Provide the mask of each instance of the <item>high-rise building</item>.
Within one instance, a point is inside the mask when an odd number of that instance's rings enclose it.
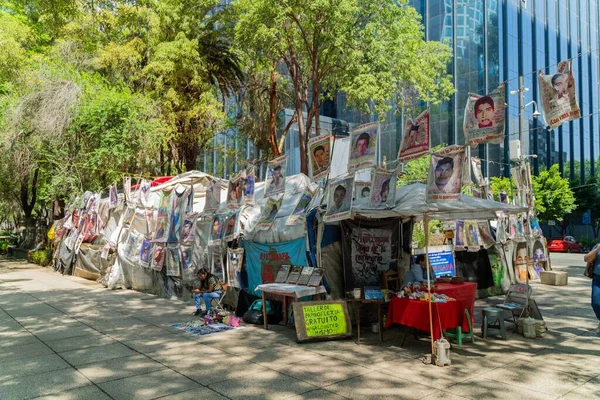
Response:
[[[422,16],[426,39],[445,42],[452,47],[454,56],[448,71],[454,76],[456,92],[449,101],[431,108],[432,145],[464,143],[462,128],[464,109],[469,92],[484,94],[493,90],[501,83],[505,82],[507,110],[505,143],[498,145],[481,145],[472,154],[486,160],[483,167],[489,176],[509,175],[508,140],[519,138],[519,93],[511,96],[510,92],[519,90],[519,76],[528,91],[524,93],[526,104],[533,100],[540,104],[537,75],[540,70],[546,74],[555,73],[559,61],[571,59],[575,79],[576,91],[582,118],[549,131],[541,118],[533,118],[534,108],[532,104],[523,110],[524,120],[522,126],[523,152],[538,155],[531,160],[534,174],[558,162],[561,171],[571,180],[583,180],[600,169],[599,111],[600,39],[599,34],[600,10],[597,0],[410,0],[409,2]],[[394,157],[399,145],[402,128],[402,117],[390,113],[382,127],[382,140],[387,158]],[[335,106],[327,107],[326,115],[348,121],[350,125],[370,121],[371,117],[345,108],[343,93],[335,98]]]

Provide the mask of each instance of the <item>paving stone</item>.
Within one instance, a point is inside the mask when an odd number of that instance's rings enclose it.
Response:
[[[201,388],[194,389],[179,393],[166,396],[159,399],[162,400],[213,400],[228,399],[215,391],[209,388],[203,387],[199,387]]]
[[[506,399],[530,399],[534,400],[551,399],[558,397],[534,390],[534,387],[522,387],[516,386],[508,382],[504,382],[480,376],[449,386],[445,391],[456,395],[474,399],[487,399],[491,398]],[[521,375],[526,375],[522,370]]]
[[[0,362],[5,362],[17,359],[29,358],[52,353],[54,352],[51,349],[41,342],[34,343],[24,344],[18,346],[3,348],[0,354]]]
[[[323,387],[358,376],[370,373],[373,370],[358,365],[322,356],[317,356],[306,361],[297,363],[283,365],[278,371],[295,378],[319,387]]]
[[[116,400],[125,399],[141,399],[146,400],[173,394],[180,393],[192,389],[200,387],[197,383],[171,370],[164,370],[113,381],[101,383],[98,386]]]
[[[45,344],[51,348],[56,352],[60,353],[69,351],[113,344],[117,343],[117,341],[105,335],[98,333],[93,333],[83,336],[71,337],[45,341]]]
[[[58,393],[71,389],[84,386],[89,385],[90,381],[86,379],[83,375],[71,368],[70,368],[33,375],[20,377],[16,377],[6,382],[0,384],[0,399],[7,399],[14,400],[27,399],[49,394]]]
[[[356,377],[325,387],[326,390],[351,399],[382,399],[387,398],[391,399],[406,398],[421,398],[436,392],[435,388],[417,383],[395,376],[384,374],[378,371],[375,371],[368,374]]]
[[[147,373],[167,368],[163,365],[143,355],[134,355],[136,356],[116,358],[101,362],[88,364],[78,367],[78,370],[91,381],[95,383],[99,383]]]
[[[60,353],[61,356],[71,364],[75,366],[79,366],[92,363],[99,362],[115,358],[131,356],[139,354],[120,343],[115,343],[99,347],[93,347]]]
[[[267,371],[208,385],[209,387],[231,399],[283,399],[316,389],[316,386],[298,380],[274,371]]]
[[[111,400],[111,398],[107,395],[104,392],[94,385],[86,386],[70,390],[55,394],[40,397],[36,397],[36,400]]]
[[[0,363],[0,382],[5,382],[15,377],[20,377],[37,374],[45,372],[67,368],[71,367],[62,358],[55,354],[47,354],[42,356],[21,358],[6,362]]]

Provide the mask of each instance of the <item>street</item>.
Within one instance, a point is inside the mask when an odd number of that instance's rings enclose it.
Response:
[[[203,336],[186,333],[167,325],[192,320],[193,305],[132,291],[110,291],[94,282],[59,274],[32,264],[0,262],[0,400],[40,398],[49,399],[249,399],[341,399],[345,398],[476,399],[600,399],[600,338],[594,333],[598,324],[590,305],[590,280],[583,276],[582,254],[551,254],[553,269],[569,271],[568,286],[554,287],[532,282],[533,293],[549,329],[544,338],[528,339],[511,331],[506,341],[496,337],[481,340],[479,323],[475,324],[476,342],[465,341],[461,349],[455,345],[451,351],[452,365],[444,367],[422,364],[423,355],[430,352],[429,340],[408,338],[400,348],[400,328],[393,327],[385,332],[385,341],[379,344],[376,334],[367,334],[367,343],[359,345],[353,340],[296,344],[294,328],[274,325],[267,332],[258,326],[246,326],[242,329]],[[479,321],[482,307],[502,302],[503,295],[476,301],[476,316]]]

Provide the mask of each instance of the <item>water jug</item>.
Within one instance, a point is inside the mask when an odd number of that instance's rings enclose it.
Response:
[[[439,366],[451,365],[450,354],[450,343],[446,339],[442,338],[434,342],[434,349],[435,365]]]
[[[525,338],[536,338],[535,319],[529,317],[523,319],[523,334]]]

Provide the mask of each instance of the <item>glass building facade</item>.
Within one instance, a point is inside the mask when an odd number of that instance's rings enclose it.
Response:
[[[519,90],[519,77],[522,76],[523,86],[529,90],[524,93],[524,105],[533,100],[540,104],[537,75],[540,70],[546,74],[555,73],[559,61],[571,59],[582,118],[549,131],[541,118],[533,118],[534,106],[530,105],[523,110],[522,139],[523,154],[537,154],[531,161],[535,174],[557,162],[563,175],[572,180],[583,181],[592,174],[600,173],[599,108],[599,33],[600,9],[596,0],[410,0],[409,4],[421,14],[427,40],[443,41],[452,47],[454,56],[449,72],[453,75],[456,92],[451,99],[438,106],[431,106],[432,147],[441,143],[465,144],[462,129],[464,109],[469,92],[483,94],[493,91],[500,83],[505,82],[507,110],[506,114],[505,143],[498,145],[481,145],[471,154],[484,160],[485,173],[489,176],[509,175],[509,140],[519,139],[519,94],[511,95],[511,91]],[[383,156],[393,159],[399,146],[402,128],[402,117],[390,113],[382,127]],[[369,116],[347,110],[341,93],[335,100],[335,106],[328,108],[326,115],[348,121],[352,125],[370,121]]]

